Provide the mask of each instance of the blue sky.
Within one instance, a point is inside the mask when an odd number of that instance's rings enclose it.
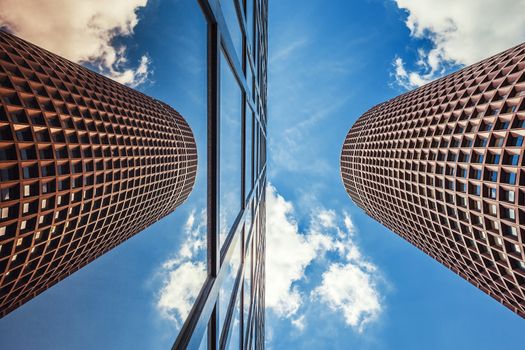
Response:
[[[269,171],[268,216],[267,347],[273,349],[495,349],[521,346],[525,321],[411,245],[363,214],[346,195],[339,174],[339,157],[343,140],[354,121],[370,107],[460,66],[471,63],[525,40],[525,25],[519,15],[525,11],[523,1],[443,1],[439,8],[431,0],[303,1],[269,1]],[[160,349],[170,347],[182,321],[180,313],[191,301],[180,298],[174,285],[189,275],[201,277],[203,256],[202,242],[204,229],[201,218],[205,197],[204,175],[200,166],[196,187],[187,202],[173,213],[0,320],[0,347],[7,349]],[[189,121],[198,142],[200,164],[204,161],[206,74],[205,69],[204,20],[194,0],[136,0],[115,8],[122,16],[113,25],[121,29],[131,25],[133,33],[113,38],[105,50],[125,46],[124,60],[109,61],[102,51],[94,64],[80,55],[71,58],[98,69],[173,106]],[[63,43],[50,42],[16,14],[17,2],[6,1],[14,18],[1,18],[2,22],[20,21],[19,35],[65,55],[75,52],[75,42],[64,48]],[[51,24],[61,21],[53,13],[39,10]],[[488,31],[475,30],[488,23],[501,24]],[[59,7],[62,0],[51,1]]]

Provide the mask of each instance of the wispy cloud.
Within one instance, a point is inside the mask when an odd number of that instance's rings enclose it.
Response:
[[[436,73],[432,72],[426,74],[422,74],[414,71],[408,72],[405,67],[405,63],[401,57],[396,57],[393,64],[395,69],[394,75],[396,80],[397,84],[408,90],[416,87],[421,86],[433,80]]]
[[[206,212],[204,209],[200,211],[192,210],[187,219],[184,226],[184,240],[179,250],[175,253],[173,257],[165,261],[156,275],[162,280],[162,286],[156,298],[156,307],[162,317],[173,322],[177,328],[180,328],[185,320],[207,276],[205,259],[206,245]]]
[[[305,117],[292,126],[277,131],[279,135],[270,139],[270,146],[272,154],[271,161],[276,163],[276,166],[271,168],[271,171],[276,172],[284,170],[298,172],[307,172],[311,174],[323,174],[330,170],[326,159],[319,157],[306,157],[310,152],[314,152],[312,139],[316,138],[315,132],[320,132],[321,122],[327,119],[342,109],[349,99],[345,96],[340,97],[323,101],[317,100],[313,103],[306,101],[301,110],[294,111],[298,115],[302,115]]]
[[[31,2],[18,0],[2,0],[0,4],[0,26],[5,27],[17,35],[57,54],[79,63],[84,63],[88,62],[96,66],[99,72],[123,84],[131,86],[136,86],[146,81],[149,75],[151,60],[146,54],[141,57],[136,67],[132,68],[128,61],[126,45],[114,45],[114,38],[133,35],[133,31],[139,20],[137,13],[139,8],[146,6],[148,0],[114,0],[110,2],[103,0],[89,0],[81,1],[57,0],[35,1]]]
[[[267,191],[267,250],[272,253],[267,256],[266,267],[268,279],[266,289],[266,306],[280,318],[287,319],[301,332],[308,326],[310,315],[302,308],[306,302],[319,302],[326,305],[335,312],[342,313],[346,324],[361,333],[367,324],[377,319],[383,307],[383,300],[378,284],[381,275],[376,266],[364,257],[355,241],[356,232],[351,217],[346,213],[338,213],[334,210],[318,208],[312,210],[307,228],[302,231],[296,219],[294,204],[281,196],[273,186],[269,185]],[[302,284],[311,278],[315,280],[315,276],[308,276],[307,271],[310,266],[322,262],[321,266],[325,267],[321,277],[321,283],[311,290]],[[327,253],[332,253],[332,257],[326,261]]]
[[[444,74],[450,66],[468,65],[520,43],[525,40],[525,23],[522,18],[525,11],[525,0],[466,0],[462,1],[448,0],[437,2],[430,0],[395,0],[399,8],[405,10],[408,15],[405,21],[412,37],[429,41],[432,45],[431,49],[417,48],[417,59],[411,67],[407,68],[406,60],[397,56],[394,61],[394,75],[398,84],[408,89],[422,85]]]
[[[282,45],[277,51],[273,52],[269,58],[269,66],[277,63],[280,61],[285,61],[291,56],[298,50],[307,45],[308,41],[306,38],[298,38],[297,40],[291,41],[287,44]]]
[[[276,176],[278,172],[288,171],[315,174],[326,173],[329,168],[326,160],[321,157],[307,157],[316,161],[306,161],[305,155],[316,150],[311,146],[319,136],[319,128],[324,121],[337,115],[344,107],[352,96],[352,92],[347,90],[341,95],[342,86],[346,81],[353,65],[349,57],[341,53],[320,53],[315,50],[315,42],[307,32],[299,33],[292,29],[287,29],[281,35],[273,46],[273,53],[270,59],[269,94],[270,106],[270,114],[274,121],[270,127],[270,131],[274,137],[269,139],[269,145],[272,156],[270,160],[275,166],[270,166],[271,176]],[[322,85],[324,89],[317,89]]]

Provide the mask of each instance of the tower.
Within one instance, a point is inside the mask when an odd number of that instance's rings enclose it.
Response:
[[[525,131],[525,43],[508,50],[376,106],[359,118],[346,136],[341,155],[341,173],[345,188],[352,200],[370,216],[521,316],[525,317],[525,159],[523,154]]]
[[[195,180],[197,159],[195,143],[192,132],[185,120],[171,107],[0,30],[0,316],[4,315],[168,214],[187,198]]]

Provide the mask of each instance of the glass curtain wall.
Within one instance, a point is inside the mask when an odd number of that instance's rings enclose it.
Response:
[[[174,344],[173,349],[264,349],[265,211],[266,165],[267,27],[267,0],[197,0],[207,21],[208,121],[207,154],[207,277],[197,298]]]

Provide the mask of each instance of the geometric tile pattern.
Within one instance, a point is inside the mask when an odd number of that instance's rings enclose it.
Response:
[[[521,316],[525,317],[525,185],[525,43],[374,107],[358,119],[346,137],[341,156],[341,171],[344,185],[352,200],[370,216]]]
[[[185,120],[171,107],[0,30],[0,317],[4,315],[171,212],[188,197],[195,179],[197,162],[196,147],[192,132]]]

